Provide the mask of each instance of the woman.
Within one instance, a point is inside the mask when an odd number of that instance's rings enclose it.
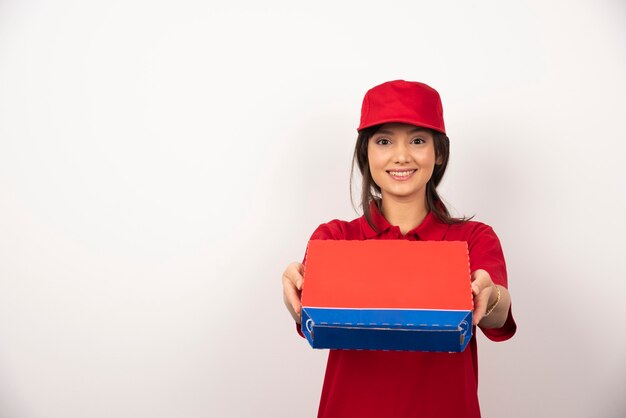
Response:
[[[490,340],[502,341],[511,338],[517,329],[511,313],[505,262],[498,238],[489,226],[479,222],[451,217],[445,205],[438,196],[436,189],[446,170],[449,154],[449,140],[446,135],[440,96],[435,90],[423,83],[394,80],[370,89],[364,98],[354,157],[362,176],[362,205],[365,215],[350,222],[336,220],[320,225],[310,239],[387,239],[464,241],[468,243],[474,305],[474,322]],[[475,330],[466,351],[459,353],[335,350],[330,351],[320,404],[318,417],[430,417],[473,418],[480,417],[477,389],[477,348]],[[285,304],[299,328],[304,265],[292,262],[283,273],[283,293]]]

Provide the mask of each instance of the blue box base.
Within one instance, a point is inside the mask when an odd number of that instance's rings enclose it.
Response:
[[[472,336],[472,311],[392,309],[348,309],[303,307],[302,312],[302,331],[313,348],[372,350],[430,351],[441,352],[460,352],[464,350]]]

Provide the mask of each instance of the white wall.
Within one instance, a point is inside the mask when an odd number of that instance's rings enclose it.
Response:
[[[0,416],[9,418],[160,417],[314,417],[327,353],[313,351],[298,337],[282,304],[280,274],[288,262],[301,259],[309,235],[320,222],[356,217],[348,198],[349,166],[362,95],[375,84],[397,78],[425,81],[441,91],[452,148],[451,164],[441,191],[456,211],[491,224],[501,237],[507,259],[518,334],[506,344],[480,340],[480,396],[485,417],[625,417],[626,341],[623,330],[626,268],[624,264],[625,184],[626,7],[622,1],[400,1],[384,6],[379,2],[215,2],[210,1],[0,1]]]

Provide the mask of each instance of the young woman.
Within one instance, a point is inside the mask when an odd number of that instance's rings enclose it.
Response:
[[[436,190],[446,170],[449,154],[449,140],[446,135],[440,96],[435,90],[423,83],[396,80],[381,84],[369,90],[364,98],[353,160],[362,174],[362,204],[364,215],[350,222],[334,220],[319,226],[310,239],[385,239],[463,241],[468,242],[474,307],[474,322],[490,340],[501,341],[511,338],[517,329],[511,313],[505,262],[499,240],[491,227],[479,222],[451,217]],[[467,349],[460,353],[390,351],[330,350],[319,409],[317,417],[402,418],[415,417],[478,418],[480,414],[477,392],[478,379],[476,328]],[[300,330],[300,296],[305,265],[291,262],[283,274],[283,295],[285,304]]]

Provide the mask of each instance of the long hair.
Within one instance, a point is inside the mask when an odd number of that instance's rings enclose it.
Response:
[[[377,229],[372,221],[370,204],[373,200],[381,210],[380,203],[382,194],[379,186],[374,182],[369,168],[368,151],[369,139],[377,132],[381,125],[378,125],[363,129],[359,132],[356,142],[353,157],[350,179],[350,192],[351,200],[354,204],[352,193],[352,182],[355,164],[357,165],[362,176],[361,199],[361,205],[365,217],[369,225],[375,230]],[[472,218],[455,218],[451,216],[447,208],[440,198],[436,189],[444,175],[448,164],[450,147],[449,139],[446,134],[429,129],[434,139],[435,155],[437,160],[441,160],[441,164],[436,164],[431,177],[426,186],[426,199],[427,209],[433,213],[442,223],[451,224],[465,222]]]

